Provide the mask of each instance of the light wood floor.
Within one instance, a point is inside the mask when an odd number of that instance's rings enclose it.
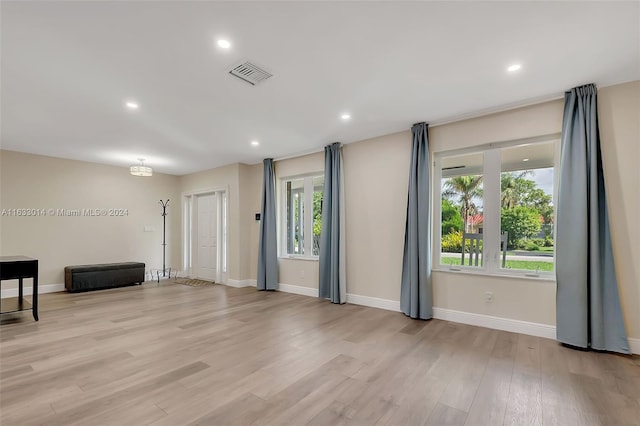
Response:
[[[4,317],[1,327],[0,404],[2,425],[231,425],[378,425],[547,425],[640,425],[640,358],[571,350],[550,340],[440,321],[413,321],[399,313],[352,305],[338,306],[309,297],[219,286],[189,287],[184,285],[147,283],[143,286],[79,294],[42,294],[40,320],[37,324],[28,312]]]

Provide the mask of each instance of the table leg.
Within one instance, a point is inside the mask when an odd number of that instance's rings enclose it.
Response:
[[[23,278],[21,277],[19,278],[18,297],[18,305],[21,309],[22,308],[23,302]]]
[[[32,311],[35,321],[39,321],[38,314],[38,272],[36,271],[33,278],[33,284],[32,305]]]

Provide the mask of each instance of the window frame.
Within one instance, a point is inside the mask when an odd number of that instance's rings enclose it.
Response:
[[[501,159],[501,149],[524,145],[540,143],[554,143],[554,156],[553,163],[554,171],[553,204],[557,207],[557,194],[560,160],[560,133],[555,133],[536,137],[519,139],[508,141],[478,145],[464,148],[445,151],[434,152],[432,160],[433,169],[432,178],[434,183],[432,191],[432,212],[433,216],[432,225],[432,271],[440,271],[494,276],[513,277],[550,281],[555,281],[556,261],[556,254],[554,249],[553,271],[532,271],[501,268],[500,235],[501,231],[500,204],[501,191],[500,184],[502,170]],[[483,164],[482,168],[483,182],[483,261],[482,266],[449,265],[441,263],[441,248],[442,232],[441,228],[442,212],[441,194],[442,170],[442,160],[448,157],[471,154],[483,153]],[[555,242],[557,229],[554,225],[553,233]]]
[[[313,195],[314,189],[313,184],[313,180],[317,178],[324,178],[324,172],[316,172],[299,175],[286,176],[279,178],[280,198],[280,212],[279,217],[280,233],[279,231],[280,242],[279,257],[282,258],[306,260],[318,260],[320,255],[313,255]],[[301,221],[303,225],[302,233],[303,239],[303,248],[304,254],[287,253],[288,246],[287,223],[288,219],[287,210],[287,197],[286,186],[288,182],[303,179],[303,193],[305,194],[303,205],[303,217]],[[311,233],[311,238],[307,238],[307,232]]]

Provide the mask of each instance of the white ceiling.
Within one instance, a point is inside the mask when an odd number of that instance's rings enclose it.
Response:
[[[1,2],[1,147],[5,149],[117,165],[126,167],[142,156],[156,171],[179,175],[236,162],[257,163],[268,156],[277,158],[320,150],[325,144],[336,141],[347,143],[407,129],[417,121],[435,122],[558,96],[571,87],[595,81],[599,87],[640,79],[640,3],[584,2],[184,2],[56,2]],[[258,86],[251,86],[227,74],[228,68],[247,58],[275,75]],[[140,110],[134,113],[122,107],[129,97],[139,101]],[[225,51],[215,45],[218,37],[230,39],[233,48]],[[507,65],[521,62],[522,70],[514,74],[506,73]],[[340,114],[350,112],[353,119],[343,123]],[[256,149],[248,145],[254,138],[262,144]]]
[[[500,151],[501,172],[528,170],[554,167],[555,153],[560,139],[551,138],[533,143],[527,142],[519,144],[507,146],[503,146]],[[456,155],[447,155],[442,157],[440,165],[442,168],[442,177],[448,177],[483,173],[484,155],[485,146],[475,151],[469,151]]]

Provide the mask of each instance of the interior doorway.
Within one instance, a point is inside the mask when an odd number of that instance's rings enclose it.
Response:
[[[183,195],[183,258],[184,270],[189,277],[223,283],[226,282],[226,276],[227,190],[202,191]]]

